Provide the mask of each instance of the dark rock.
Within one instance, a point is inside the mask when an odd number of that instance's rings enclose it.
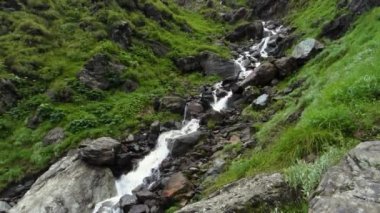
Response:
[[[96,55],[90,60],[86,63],[83,70],[79,72],[77,76],[80,82],[89,87],[93,89],[97,89],[106,90],[117,86],[122,84],[121,75],[122,70],[125,68],[123,65],[114,63],[111,60],[109,56],[101,54]]]
[[[210,8],[214,7],[214,2],[212,0],[208,0],[206,4],[206,6]]]
[[[310,59],[317,53],[321,51],[324,47],[324,45],[318,41],[314,39],[310,38],[307,39],[301,42],[297,45],[293,51],[292,56],[294,58],[299,62],[304,62]]]
[[[186,103],[185,99],[181,98],[183,97],[175,96],[166,96],[162,98],[161,97],[160,103],[159,110],[167,110],[172,112],[175,113],[183,114]]]
[[[346,14],[340,16],[324,25],[321,32],[320,36],[325,37],[332,39],[337,39],[339,38],[347,32],[354,20],[354,16],[350,14]]]
[[[143,203],[144,202],[147,200],[152,200],[153,198],[153,200],[158,198],[158,196],[152,192],[148,190],[142,190],[135,192],[135,194],[138,200]]]
[[[236,28],[233,32],[229,33],[226,37],[226,41],[227,40],[231,42],[235,42],[240,41],[244,39],[252,39],[259,40],[263,38],[263,34],[264,32],[262,22],[258,21],[255,21],[255,22],[247,24],[242,25]]]
[[[125,9],[133,11],[134,10],[138,9],[138,7],[139,5],[137,0],[118,0],[116,1],[120,6],[121,7]]]
[[[370,10],[370,9],[375,7],[380,6],[380,2],[377,0],[344,0],[340,2],[342,3],[341,4],[348,8],[350,12],[351,12],[355,15],[359,15],[365,12]]]
[[[139,86],[140,85],[136,82],[132,80],[128,79],[126,79],[122,85],[121,88],[121,90],[127,93],[135,91]]]
[[[235,23],[242,19],[244,19],[248,13],[247,9],[243,7],[235,11],[234,12],[231,17],[230,23]]]
[[[162,43],[157,41],[151,41],[149,42],[148,43],[148,44],[151,48],[154,54],[158,56],[165,56],[170,50],[171,49]]]
[[[89,164],[97,166],[111,166],[115,165],[116,153],[120,148],[121,144],[117,141],[111,138],[107,137],[102,137],[87,143],[87,144],[81,146],[80,149],[80,156],[82,160]]]
[[[21,9],[21,7],[20,3],[16,0],[2,0],[4,1],[0,2],[0,10],[7,11],[16,11]]]
[[[16,104],[20,97],[16,89],[16,88],[11,81],[3,79],[0,79],[0,115],[5,112]]]
[[[137,197],[134,195],[127,195],[129,194],[122,196],[119,202],[119,205],[121,209],[123,209],[124,212],[128,212],[131,208],[133,205],[137,204]]]
[[[171,150],[171,155],[175,157],[180,156],[181,156],[184,154],[196,144],[199,140],[202,135],[202,132],[199,131],[186,135],[173,139],[172,138],[169,142],[169,150]]]
[[[110,36],[112,40],[119,44],[122,48],[126,49],[131,46],[132,42],[132,37],[133,31],[129,24],[126,22],[119,24],[114,27],[111,30],[111,34]]]
[[[7,202],[1,201],[0,202],[0,213],[7,213],[11,208],[11,207]]]
[[[283,78],[289,76],[290,74],[295,72],[295,71],[298,67],[298,65],[295,59],[291,57],[284,57],[274,61],[274,65],[276,66],[278,70],[278,74],[280,78]]]
[[[319,212],[380,212],[380,172],[379,168],[380,162],[380,141],[374,141],[372,142],[363,142],[349,152],[339,164],[329,169],[324,175],[316,191],[314,192],[310,201],[309,210],[310,213]]]
[[[44,136],[43,141],[44,145],[49,145],[58,143],[62,141],[65,137],[64,129],[60,127],[57,127],[51,130]]]
[[[194,71],[201,71],[202,69],[200,62],[199,56],[187,56],[189,57],[185,57],[177,59],[175,62],[176,65],[182,72],[187,73]]]
[[[280,17],[286,14],[288,6],[288,0],[249,0],[248,3],[249,5],[252,9],[252,18],[268,19],[272,19]]]
[[[202,52],[200,58],[201,56],[200,64],[202,68],[205,75],[215,75],[219,76],[224,79],[235,77],[240,71],[240,68],[236,65],[234,61],[222,58],[215,54],[210,52]]]
[[[172,200],[179,201],[183,198],[185,198],[189,196],[189,195],[192,191],[192,187],[193,187],[190,181],[180,172],[179,172],[170,176],[170,177],[166,183],[166,185],[165,185],[162,193],[163,197],[167,198]]]
[[[193,101],[187,104],[187,115],[185,116],[196,116],[204,112],[204,108],[201,103],[200,103],[196,101]]]
[[[161,11],[152,4],[148,4],[148,3],[144,5],[143,10],[144,13],[147,17],[152,19],[162,24],[166,18],[166,20],[170,20],[173,18],[171,14],[164,11]]]
[[[149,213],[150,211],[149,212],[149,208],[148,206],[143,204],[138,204],[140,205],[135,205],[131,207],[131,209],[126,213]]]
[[[277,75],[278,71],[276,67],[271,63],[267,62],[265,62],[258,67],[254,69],[254,71],[249,75],[248,75],[246,79],[240,83],[240,86],[247,87],[245,86],[251,85],[260,86],[264,86],[270,83]]]
[[[74,91],[70,88],[68,87],[64,87],[56,90],[51,90],[47,92],[47,94],[50,98],[51,100],[55,102],[66,103],[72,102],[73,100]]]

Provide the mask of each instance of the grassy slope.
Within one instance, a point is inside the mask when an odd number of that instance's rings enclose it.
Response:
[[[175,119],[177,116],[167,113],[153,113],[151,106],[153,98],[168,93],[188,93],[190,87],[195,89],[202,83],[215,79],[193,74],[189,76],[182,76],[173,65],[171,58],[176,56],[193,54],[202,50],[212,50],[228,57],[228,51],[222,47],[211,44],[215,37],[224,32],[225,26],[205,19],[200,15],[180,9],[170,1],[168,6],[159,1],[146,1],[154,4],[159,8],[173,14],[175,22],[187,22],[193,29],[193,33],[182,32],[178,25],[168,21],[169,27],[163,28],[156,22],[145,17],[141,12],[124,10],[113,0],[107,5],[101,2],[96,3],[102,8],[94,12],[95,3],[85,0],[78,1],[64,0],[60,1],[38,0],[31,0],[21,11],[7,12],[0,11],[0,20],[7,20],[11,22],[9,32],[0,36],[0,77],[12,79],[17,82],[17,88],[24,98],[16,107],[0,117],[0,189],[11,181],[20,179],[26,174],[34,172],[44,167],[53,159],[59,156],[65,151],[76,146],[80,140],[88,137],[109,136],[121,136],[126,131],[134,131],[142,123],[147,123],[157,119],[162,120]],[[123,75],[133,77],[141,83],[138,90],[129,94],[118,91],[92,91],[77,83],[76,74],[87,60],[97,53],[107,53],[114,59],[124,64],[127,68]],[[152,40],[157,40],[172,48],[167,57],[156,57],[144,41],[135,38],[131,50],[124,50],[108,39],[109,27],[121,21],[129,21],[139,33]],[[47,96],[45,90],[58,90],[67,87],[74,88],[74,101],[70,103],[54,103]],[[65,128],[67,137],[58,145],[43,146],[41,141],[46,132],[57,126]],[[35,131],[26,127],[26,121],[38,110],[46,113],[46,119]],[[19,77],[4,67],[7,61],[11,61]],[[43,11],[32,8],[43,3],[50,4],[50,9]],[[134,24],[143,20],[146,25],[139,27]],[[38,30],[38,36],[30,32]],[[80,25],[88,26],[84,31]]]
[[[281,101],[286,103],[284,108],[276,113],[268,122],[256,124],[259,148],[252,150],[247,150],[244,156],[234,160],[231,164],[206,191],[206,194],[226,184],[243,177],[254,175],[261,172],[280,171],[294,164],[297,159],[303,159],[311,154],[319,156],[333,146],[341,150],[347,150],[360,141],[380,139],[380,112],[378,108],[380,101],[380,46],[380,8],[376,8],[361,17],[356,23],[354,27],[345,37],[333,42],[327,42],[326,49],[302,68],[297,74],[280,85],[279,89],[283,88],[300,79],[307,79],[302,87],[294,91],[288,96],[283,96]],[[310,27],[311,20],[315,20],[326,13],[335,13],[335,5],[328,0],[318,0],[309,5],[305,5],[290,16],[290,21],[297,27],[299,32],[306,32],[306,36],[317,35],[320,29]],[[293,113],[304,109],[301,118],[295,123],[285,122]],[[254,119],[261,116],[262,112],[257,112],[247,109],[245,113]]]

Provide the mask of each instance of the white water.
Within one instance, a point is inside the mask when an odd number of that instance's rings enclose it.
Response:
[[[117,196],[114,197],[101,202],[97,204],[93,212],[96,213],[100,213],[119,212],[119,210],[114,207],[123,195],[132,194],[132,190],[144,183],[144,179],[151,176],[156,169],[157,171],[162,161],[169,155],[170,151],[168,147],[168,143],[170,139],[174,139],[194,132],[198,130],[200,125],[199,123],[200,121],[196,119],[193,119],[188,122],[179,130],[173,130],[160,134],[157,144],[154,150],[147,155],[144,159],[139,162],[137,168],[125,175],[122,175],[115,183],[117,191]]]
[[[212,107],[214,111],[220,112],[225,109],[227,108],[228,100],[232,97],[233,93],[232,91],[229,91],[226,96],[222,97],[221,99],[217,100],[216,94],[212,94],[214,95],[214,103],[210,105],[212,106],[210,107]]]

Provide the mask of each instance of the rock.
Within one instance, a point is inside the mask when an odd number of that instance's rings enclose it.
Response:
[[[374,212],[380,212],[380,172],[379,168],[380,162],[380,141],[374,141],[372,142],[363,142],[350,151],[339,164],[331,168],[324,174],[318,187],[310,200],[309,211],[311,213],[318,212]]]
[[[243,7],[235,11],[234,12],[231,17],[230,23],[235,23],[242,19],[244,19],[248,13],[247,9]]]
[[[340,16],[324,25],[321,32],[320,36],[326,37],[332,39],[337,39],[339,38],[347,32],[354,20],[354,16],[351,14],[346,14]]]
[[[269,99],[269,95],[267,94],[263,94],[253,101],[252,106],[253,108],[257,109],[261,109],[267,106]]]
[[[262,64],[259,67],[255,68],[253,72],[247,76],[247,78],[243,80],[240,84],[240,86],[245,87],[249,85],[260,86],[264,86],[269,84],[272,80],[276,78],[278,70],[277,69],[272,63],[266,62]]]
[[[226,164],[225,160],[221,158],[216,158],[213,162],[212,167],[208,169],[207,174],[211,176],[214,176],[218,174],[223,171],[223,169]]]
[[[139,86],[140,85],[136,82],[129,79],[126,79],[123,84],[122,83],[121,90],[122,90],[127,93],[135,91]]]
[[[48,132],[43,139],[44,146],[45,145],[49,145],[58,143],[64,139],[65,137],[64,129],[60,127],[56,127]]]
[[[68,103],[73,101],[73,98],[74,92],[71,88],[67,87],[63,87],[55,90],[51,90],[47,92],[47,94],[50,98],[52,101],[62,103]]]
[[[119,202],[119,205],[121,209],[123,209],[124,212],[128,212],[131,208],[133,205],[137,204],[137,197],[134,195],[127,195],[129,194],[122,196]]]
[[[151,48],[153,52],[156,56],[161,56],[161,57],[166,55],[170,50],[171,49],[162,43],[157,41],[151,41],[149,42],[148,43],[148,44]]]
[[[109,89],[121,85],[123,82],[121,78],[121,71],[125,68],[123,65],[112,62],[109,56],[102,54],[97,54],[85,64],[84,68],[78,73],[77,77],[81,83],[92,89],[108,90]]]
[[[201,103],[200,103],[196,101],[192,101],[187,104],[187,115],[185,116],[197,116],[202,113],[204,112],[204,108]]]
[[[0,115],[2,114],[15,105],[20,98],[20,96],[19,96],[15,86],[14,85],[11,81],[4,79],[0,79]]]
[[[135,10],[137,9],[139,4],[138,4],[137,0],[117,0],[117,2],[120,6],[121,7],[128,10]]]
[[[379,6],[380,6],[380,2],[377,0],[342,0],[346,3],[341,3],[341,4],[348,8],[350,12],[351,12],[355,15],[359,15],[363,13],[364,12],[368,11],[372,8]]]
[[[139,202],[143,202],[142,203],[146,201],[147,200],[157,199],[157,195],[152,192],[148,190],[139,190],[141,191],[137,191],[135,194],[139,201]]]
[[[171,155],[175,157],[184,155],[187,151],[193,147],[199,140],[202,134],[202,132],[198,131],[186,135],[173,139],[172,138],[169,142],[169,150],[171,150]]]
[[[177,96],[174,95],[170,96],[166,96],[160,99],[159,110],[167,110],[172,112],[175,113],[183,114],[186,103],[185,99],[182,99],[184,98]]]
[[[132,206],[132,208],[127,212],[125,213],[149,213],[150,211],[149,212],[149,208],[148,206],[143,204],[141,204],[137,205]]]
[[[11,207],[8,203],[4,201],[0,201],[0,213],[7,213],[11,208]]]
[[[16,11],[21,9],[21,7],[20,3],[16,0],[2,0],[4,1],[0,2],[0,12],[1,10],[4,11]]]
[[[38,178],[31,188],[24,196],[9,212],[12,213],[49,212],[56,212],[89,213],[93,211],[92,206],[97,203],[115,195],[116,191],[114,183],[114,178],[110,170],[106,168],[91,167],[84,163],[80,160],[77,152],[69,153],[69,154],[50,167],[48,171]]]
[[[161,24],[163,24],[165,19],[167,20],[171,20],[173,18],[171,14],[164,11],[161,11],[152,4],[146,3],[143,8],[144,15],[160,23]]]
[[[201,57],[200,62],[200,64],[202,68],[205,75],[215,75],[219,76],[224,79],[236,77],[236,76],[240,71],[240,67],[233,62],[235,61],[222,58],[215,54],[211,52],[204,52],[199,56]]]
[[[278,74],[280,78],[283,78],[288,76],[295,71],[298,67],[297,63],[295,59],[291,57],[283,57],[274,61],[274,65],[276,66],[278,70]]]
[[[176,65],[182,72],[187,73],[194,71],[198,71],[202,70],[202,68],[200,64],[200,61],[199,56],[187,56],[189,57],[185,57],[177,59],[175,62]]]
[[[304,62],[312,58],[313,56],[324,48],[324,45],[318,41],[314,39],[310,38],[307,39],[301,42],[297,45],[293,51],[292,56],[294,58],[298,61],[300,62]]]
[[[246,206],[256,207],[262,205],[278,205],[292,201],[293,201],[294,197],[291,192],[291,188],[286,183],[282,175],[278,173],[268,175],[259,175],[253,178],[245,178],[230,184],[226,186],[206,199],[186,206],[178,211],[176,213],[190,213],[194,212],[203,213],[244,212]]]
[[[92,141],[86,144],[81,146],[80,151],[80,156],[82,160],[89,164],[97,166],[111,166],[115,165],[116,153],[118,149],[119,151],[121,144],[121,143],[111,138],[107,137],[103,137]]]
[[[255,21],[255,22],[247,24],[242,25],[236,28],[233,32],[229,33],[226,37],[226,41],[227,40],[231,42],[235,42],[240,41],[244,39],[252,39],[259,40],[263,38],[263,32],[264,34],[263,26],[262,22],[258,21]]]
[[[180,172],[171,175],[163,189],[162,195],[166,198],[177,201],[180,201],[182,198],[187,197],[187,194],[192,191],[192,185],[188,179]]]
[[[288,6],[288,0],[248,0],[248,4],[252,9],[252,18],[268,19],[272,19],[280,17],[286,14]]]
[[[126,49],[131,46],[132,42],[132,37],[133,31],[129,24],[126,22],[124,22],[115,26],[111,29],[111,36],[110,34],[111,40],[112,40],[119,44],[122,48]]]

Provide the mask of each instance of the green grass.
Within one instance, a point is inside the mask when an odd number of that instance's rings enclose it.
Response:
[[[289,98],[283,97],[286,101],[285,107],[279,111],[267,122],[255,125],[258,131],[256,135],[260,146],[254,150],[248,150],[241,158],[234,160],[225,172],[220,175],[216,181],[205,190],[207,194],[233,181],[246,176],[251,176],[263,172],[280,171],[295,164],[299,159],[303,159],[312,154],[318,156],[330,149],[325,147],[335,147],[349,149],[360,141],[380,139],[380,112],[378,108],[380,101],[380,63],[378,59],[380,55],[380,19],[379,14],[380,8],[376,8],[361,17],[356,23],[354,28],[343,38],[328,45],[326,49],[315,58],[304,66],[292,79],[307,79],[303,86],[290,94]],[[289,116],[298,110],[302,110],[302,115],[296,123],[286,123]],[[255,112],[251,112],[254,118],[259,115]]]

